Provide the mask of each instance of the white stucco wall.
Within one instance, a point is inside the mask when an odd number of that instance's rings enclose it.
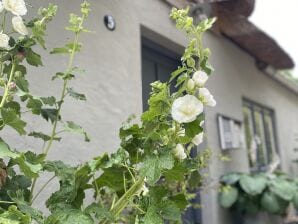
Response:
[[[173,23],[169,18],[170,7],[161,0],[90,0],[92,7],[92,12],[86,26],[95,33],[84,34],[81,39],[84,44],[83,51],[75,60],[76,65],[86,69],[86,73],[71,83],[75,90],[85,93],[87,97],[87,102],[83,102],[67,99],[62,112],[63,117],[81,124],[91,136],[92,142],[86,143],[76,136],[65,134],[62,142],[54,145],[49,155],[50,159],[63,159],[70,163],[77,164],[106,151],[110,152],[116,150],[119,142],[117,138],[120,125],[131,113],[138,114],[142,113],[141,40],[141,34],[178,53],[186,42],[184,34],[176,29]],[[214,156],[210,169],[210,176],[215,179],[225,172],[234,170],[241,171],[248,171],[248,162],[245,148],[228,152],[232,159],[231,163],[224,163],[216,159],[216,155],[220,154],[216,118],[217,113],[224,114],[242,121],[242,97],[246,97],[262,104],[266,105],[275,110],[278,129],[277,133],[282,159],[282,168],[286,171],[291,171],[291,161],[295,156],[293,150],[294,132],[298,133],[298,97],[275,81],[258,71],[255,67],[253,59],[227,40],[207,33],[205,40],[206,44],[213,51],[212,62],[216,70],[208,85],[218,101],[217,108],[207,109],[206,123],[208,142],[208,146],[212,149]],[[50,82],[52,75],[66,67],[67,59],[60,56],[43,54],[45,67],[37,69],[31,68],[28,76],[31,82],[31,90],[38,95],[59,95],[61,87],[59,81]],[[59,13],[55,19],[49,27],[48,42],[48,48],[60,46],[70,35],[63,29],[67,22],[67,15],[71,12],[78,12],[80,0],[65,1],[59,0],[45,0],[35,1],[31,0],[33,7],[30,11],[35,11],[39,6],[52,2],[59,5]],[[227,213],[217,205],[216,190],[210,190],[202,196],[203,208],[203,224],[221,224],[230,223]],[[14,137],[8,130],[4,137],[9,143],[17,148],[31,148],[40,153],[41,143],[29,138],[21,141]],[[28,127],[38,130],[49,130],[48,124],[36,118],[28,117]],[[108,31],[103,24],[103,17],[108,13],[115,18],[117,25],[115,32]],[[41,196],[40,201],[47,197],[48,192]],[[51,191],[57,187],[53,183]]]

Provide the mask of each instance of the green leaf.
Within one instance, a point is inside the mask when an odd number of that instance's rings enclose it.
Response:
[[[242,189],[248,194],[254,196],[256,195],[261,194],[266,187],[266,178],[262,176],[256,176],[242,175],[240,178],[239,182]]]
[[[296,209],[298,209],[298,192],[296,192],[293,198],[293,204]]]
[[[278,210],[279,212],[281,208],[279,204],[279,201],[275,194],[271,192],[265,192],[262,196],[261,201],[261,205],[264,210],[270,213],[275,214],[273,213],[278,213]]]
[[[158,207],[159,207],[160,211],[162,217],[167,220],[178,221],[181,219],[181,215],[179,207],[172,201],[168,200],[164,201],[162,201]]]
[[[162,155],[157,159],[159,159],[161,168],[168,169],[168,170],[173,168],[174,166],[175,159],[174,159],[172,154],[168,152],[168,153]]]
[[[67,208],[56,212],[49,216],[45,222],[45,224],[94,224],[94,222],[92,218],[88,215],[82,212],[81,210]]]
[[[283,199],[287,201],[291,201],[293,198],[298,189],[297,188],[293,183],[286,180],[279,178],[277,178],[270,181],[270,190],[278,196]]]
[[[220,181],[223,183],[228,184],[226,185],[231,185],[236,184],[239,180],[241,176],[241,174],[235,173],[228,173],[230,174],[226,174],[221,177]]]
[[[56,109],[48,108],[44,108],[42,109],[41,110],[41,114],[44,119],[48,121],[50,120],[53,124],[57,118],[58,110]],[[60,117],[57,119],[60,120]]]
[[[170,83],[172,80],[173,80],[179,75],[187,70],[187,68],[183,67],[179,67],[178,69],[171,73]]]
[[[185,195],[183,193],[179,193],[181,194],[178,194],[170,198],[176,205],[180,210],[180,213],[184,211],[188,205],[189,204],[188,200],[187,200]]]
[[[184,180],[184,177],[185,173],[189,170],[181,163],[176,163],[174,167],[170,170],[165,171],[165,173],[164,174],[167,180],[173,180],[180,181]]]
[[[32,132],[27,135],[32,137],[41,139],[45,142],[49,141],[51,138],[52,137],[41,132]],[[54,137],[53,140],[58,141],[62,140],[61,139],[60,137]]]
[[[87,214],[92,215],[94,215],[98,221],[100,221],[104,219],[108,219],[112,224],[113,222],[113,217],[112,215],[107,208],[104,208],[101,204],[93,203],[87,207],[84,212]]]
[[[55,97],[51,96],[52,97],[40,97],[40,99],[43,103],[43,104],[51,106],[54,106],[56,104],[56,100]]]
[[[219,202],[221,206],[225,208],[229,208],[237,201],[238,195],[238,189],[234,187],[232,187],[228,185],[229,186],[226,186],[222,187],[221,192],[219,194]]]
[[[161,168],[160,160],[155,156],[146,158],[140,172],[142,176],[147,178],[147,183],[151,185],[155,184],[160,178],[161,174],[162,166]]]
[[[35,67],[41,66],[43,65],[41,59],[40,55],[39,55],[33,51],[31,50],[33,49],[26,49],[26,59],[27,63],[33,66],[37,66]]]
[[[71,52],[72,51],[68,48],[64,47],[60,48],[55,48],[49,53],[52,54],[70,54]]]
[[[36,178],[40,175],[37,174],[42,170],[42,165],[40,164],[33,164],[27,161],[27,160],[24,154],[23,153],[19,155],[20,156],[14,159],[15,163],[17,163],[20,168],[21,171],[27,176],[32,178]]]
[[[152,205],[152,206],[149,207],[145,215],[144,220],[144,224],[162,224],[164,223],[161,217],[157,212],[157,211],[156,207]]]
[[[26,124],[26,122],[25,122],[19,118],[14,110],[10,109],[3,108],[1,111],[1,113],[4,125],[8,125],[9,126],[16,130],[20,135],[22,135],[26,134],[25,128]]]
[[[82,135],[85,137],[85,141],[88,142],[90,141],[90,139],[87,133],[83,130],[81,126],[78,125],[71,121],[67,121],[65,127],[64,125],[65,131],[72,133],[74,133]]]
[[[83,94],[75,92],[72,88],[68,88],[67,91],[69,95],[75,99],[80,100],[86,101],[86,96]]]
[[[3,224],[31,224],[31,219],[29,215],[24,214],[18,210],[16,206],[14,205],[13,205],[9,207],[8,210],[0,214],[0,223]]]
[[[7,144],[3,142],[1,138],[0,139],[0,158],[17,158],[19,156],[18,153],[12,152],[9,148]]]
[[[203,132],[203,128],[200,125],[201,121],[202,121],[200,117],[199,118],[195,120],[192,122],[184,124],[185,129],[185,133],[188,138],[192,139],[198,134],[202,132]]]
[[[39,99],[30,98],[28,101],[27,105],[25,106],[30,109],[31,109],[32,113],[38,115],[41,113],[42,103],[43,102]]]

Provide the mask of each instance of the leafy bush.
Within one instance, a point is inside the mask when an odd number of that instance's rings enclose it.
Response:
[[[3,16],[2,26],[3,30],[0,36],[0,84],[3,94],[0,98],[0,130],[10,127],[21,137],[27,135],[42,141],[44,146],[40,155],[31,151],[17,150],[10,147],[4,139],[0,139],[0,221],[5,224],[18,223],[62,224],[120,223],[138,223],[155,224],[162,223],[166,220],[175,223],[181,223],[181,215],[189,205],[189,200],[195,195],[188,193],[188,189],[200,187],[203,178],[199,170],[206,167],[210,155],[210,151],[196,152],[196,146],[203,141],[203,131],[202,124],[204,120],[203,111],[204,105],[215,106],[216,102],[208,90],[204,86],[212,69],[208,62],[210,51],[203,48],[201,41],[203,33],[212,26],[214,19],[205,20],[195,27],[191,17],[187,16],[188,10],[172,9],[171,18],[175,20],[178,28],[185,31],[190,41],[182,58],[182,64],[171,76],[171,81],[163,83],[159,81],[152,83],[152,91],[148,103],[150,109],[142,114],[141,121],[133,123],[131,118],[121,127],[119,135],[121,142],[119,149],[113,154],[104,154],[79,166],[70,166],[61,161],[48,161],[47,154],[52,150],[54,141],[60,141],[62,132],[75,133],[83,136],[86,142],[91,140],[81,126],[72,121],[67,121],[61,114],[66,96],[78,100],[87,100],[84,94],[75,92],[69,83],[82,71],[73,64],[75,55],[81,50],[82,45],[79,41],[80,34],[89,31],[83,26],[90,10],[89,3],[85,2],[81,3],[81,15],[70,14],[69,25],[65,28],[73,34],[73,40],[60,47],[53,49],[50,54],[60,54],[69,56],[68,66],[54,75],[52,81],[63,83],[59,99],[52,96],[38,96],[31,94],[26,74],[28,66],[38,67],[43,65],[41,57],[35,50],[38,44],[46,50],[45,36],[47,24],[56,14],[57,6],[50,4],[48,8],[39,9],[37,18],[24,22],[21,16],[27,13],[25,2],[21,0],[4,0],[0,5]],[[53,193],[45,204],[51,213],[47,216],[31,205],[53,179],[59,180],[59,190]],[[28,133],[23,115],[30,112],[35,116],[46,120],[51,127],[51,133],[43,133],[37,130]],[[41,188],[37,193],[35,187],[39,180],[39,176],[45,173],[53,175],[44,183],[39,183]],[[8,18],[13,15],[12,20],[14,31],[7,35],[6,25]],[[93,192],[94,200],[90,202],[84,200],[86,191]],[[170,92],[170,85],[175,85],[176,89],[175,93]]]
[[[248,213],[255,213],[260,211],[264,211],[270,214],[281,215],[285,215],[291,202],[298,209],[298,179],[294,179],[284,174],[268,174],[264,173],[256,174],[230,173],[221,177],[221,184],[222,184],[219,195],[219,202],[222,207],[226,208],[235,209],[241,212]]]

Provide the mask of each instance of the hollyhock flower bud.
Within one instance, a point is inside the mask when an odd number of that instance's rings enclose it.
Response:
[[[173,149],[173,153],[176,158],[180,160],[184,160],[187,156],[185,152],[184,148],[182,144],[177,144],[175,148]]]
[[[204,86],[208,79],[208,75],[204,72],[202,71],[198,71],[193,74],[193,78],[192,78],[197,86],[200,87]]]
[[[0,79],[0,87],[4,87],[6,83],[5,79],[1,78]]]
[[[204,135],[202,131],[201,133],[200,133],[193,138],[192,141],[193,144],[198,146],[200,144],[203,142],[203,135]]]
[[[8,11],[9,11],[15,15],[22,16],[27,14],[27,10],[26,5],[24,1],[25,0],[4,0],[2,1],[4,8]]]
[[[189,79],[187,83],[187,89],[188,91],[192,91],[195,87],[195,81],[194,83],[193,79]]]
[[[194,121],[197,117],[197,116],[203,112],[203,105],[195,96],[191,95],[185,95],[185,96],[177,98],[173,103],[171,112],[173,119],[179,123],[188,123]]]
[[[9,44],[9,38],[10,40],[9,36],[1,32],[0,35],[0,48],[8,49],[10,47]]]
[[[10,82],[8,86],[9,90],[14,90],[16,87],[16,83],[14,82]]]
[[[12,22],[14,30],[21,34],[22,35],[28,35],[28,31],[27,28],[23,22],[23,19],[19,16],[15,16],[12,18]]]
[[[202,102],[207,105],[212,107],[216,106],[216,102],[213,96],[207,88],[199,88],[199,97]]]

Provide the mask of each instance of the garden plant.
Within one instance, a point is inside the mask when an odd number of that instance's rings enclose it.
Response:
[[[69,55],[68,66],[53,74],[53,82],[62,83],[60,97],[48,96],[38,96],[31,94],[26,72],[29,66],[37,67],[45,65],[37,51],[36,45],[40,45],[46,52],[46,25],[53,20],[58,7],[52,4],[39,10],[37,16],[26,22],[22,17],[27,14],[27,4],[22,0],[3,0],[0,4],[1,17],[0,50],[0,133],[7,129],[13,129],[21,142],[24,135],[44,141],[44,149],[34,149],[25,152],[25,148],[16,149],[0,134],[0,224],[26,224],[30,223],[61,224],[124,223],[145,223],[149,224],[170,223],[181,223],[181,216],[190,204],[190,200],[195,196],[189,190],[201,187],[203,180],[201,170],[207,166],[210,154],[208,150],[197,152],[196,146],[202,143],[204,134],[203,126],[204,118],[203,112],[205,106],[215,106],[216,102],[208,90],[204,86],[212,70],[208,62],[210,51],[202,46],[202,34],[214,24],[215,19],[207,19],[194,26],[192,18],[188,16],[188,10],[173,9],[170,17],[176,22],[177,28],[185,31],[189,41],[181,60],[181,66],[169,76],[169,81],[164,83],[157,81],[151,84],[152,90],[148,101],[149,107],[134,124],[131,118],[120,128],[119,136],[121,141],[120,147],[111,154],[103,154],[78,166],[67,165],[64,161],[49,161],[48,156],[49,151],[53,150],[53,143],[61,140],[61,132],[83,135],[86,141],[90,141],[89,137],[80,125],[73,121],[68,121],[62,114],[65,99],[69,97],[79,100],[87,100],[85,95],[74,91],[70,84],[82,71],[74,65],[74,57],[81,49],[80,34],[90,31],[84,25],[90,11],[89,3],[82,2],[80,15],[70,14],[69,24],[65,29],[73,34],[73,39],[67,43],[51,50],[51,54]],[[48,184],[55,180],[59,180],[59,190],[53,193],[44,203],[49,210],[43,213],[34,203],[42,191],[47,189]],[[32,113],[33,119],[44,119],[51,128],[50,133],[43,133],[38,130],[28,132],[24,114]],[[50,175],[49,180],[44,183],[38,178],[45,173]],[[84,200],[87,192],[92,192],[94,200]],[[170,86],[175,86],[175,91],[170,91]],[[41,154],[35,153],[42,150]],[[38,191],[36,186],[41,186]]]
[[[237,211],[242,214],[255,214],[259,212],[264,212],[275,215],[286,216],[290,205],[292,205],[296,208],[298,208],[298,180],[282,173],[271,174],[269,173],[249,174],[241,173],[230,173],[222,176],[221,180],[222,186],[219,195],[219,202],[222,207]]]

